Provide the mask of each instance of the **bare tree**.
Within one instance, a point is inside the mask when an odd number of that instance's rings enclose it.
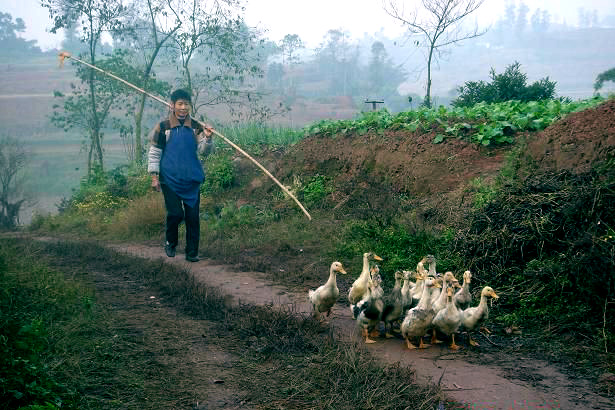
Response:
[[[19,213],[23,204],[29,201],[24,189],[24,185],[25,176],[24,171],[27,164],[28,156],[24,146],[16,139],[4,136],[0,138],[0,228],[11,229],[15,227],[19,222]]]
[[[467,31],[462,27],[461,22],[464,18],[476,10],[483,4],[484,0],[422,0],[421,4],[426,14],[417,10],[407,12],[404,7],[405,0],[383,0],[383,6],[386,13],[406,25],[410,35],[419,35],[423,37],[423,42],[418,41],[412,42],[417,45],[423,45],[427,51],[427,84],[424,105],[431,108],[431,66],[441,49],[458,42],[485,34],[486,30],[480,32],[477,26],[471,31]]]

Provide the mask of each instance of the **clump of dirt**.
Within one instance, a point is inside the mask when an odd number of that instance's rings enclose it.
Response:
[[[577,174],[589,171],[598,164],[615,157],[615,99],[611,99],[593,108],[571,114],[541,132],[536,134],[528,141],[527,152],[539,169],[559,171],[568,170]]]

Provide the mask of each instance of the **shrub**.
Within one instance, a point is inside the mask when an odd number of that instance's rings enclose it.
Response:
[[[317,175],[310,179],[310,180],[303,189],[303,197],[308,205],[313,205],[321,201],[334,190],[333,185],[333,181],[329,177],[321,175]]]
[[[528,86],[527,83],[527,75],[521,72],[519,62],[515,62],[507,67],[503,74],[496,74],[495,69],[491,68],[490,75],[492,82],[488,83],[481,81],[476,82],[470,81],[457,89],[461,95],[451,103],[455,107],[467,107],[472,106],[480,102],[493,103],[514,100],[518,100],[523,102],[536,101],[555,98],[556,81],[550,81],[548,77],[539,80]]]
[[[233,185],[234,179],[234,171],[231,154],[227,152],[216,152],[216,153],[209,155],[205,161],[206,175],[205,181],[201,188],[201,192],[208,194],[213,194],[221,192]]]

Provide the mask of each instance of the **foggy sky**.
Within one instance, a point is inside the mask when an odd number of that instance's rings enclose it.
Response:
[[[372,34],[382,30],[383,34],[392,38],[403,32],[398,23],[384,12],[380,0],[252,0],[247,3],[245,17],[248,24],[267,30],[266,37],[278,42],[285,34],[298,34],[310,49],[319,45],[327,31],[331,29],[343,29],[349,32],[352,37],[362,37],[363,33]],[[36,39],[42,49],[59,48],[63,35],[54,35],[48,32],[51,25],[47,10],[40,6],[40,0],[1,0],[0,11],[11,14],[14,18],[20,17],[25,21],[26,31],[21,36],[28,40]],[[600,15],[615,14],[615,2],[611,0],[543,0],[535,2],[527,0],[525,4],[530,8],[530,16],[536,7],[550,12],[553,22],[565,22],[572,26],[577,25],[577,15],[579,7],[588,10],[596,9]],[[508,1],[496,0],[488,0],[469,18],[475,18],[480,25],[488,25],[503,14]]]

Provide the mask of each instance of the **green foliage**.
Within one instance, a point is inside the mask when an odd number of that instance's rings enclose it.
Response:
[[[546,77],[527,86],[527,74],[520,72],[520,62],[515,62],[507,67],[503,74],[497,74],[493,68],[490,70],[491,83],[470,81],[461,86],[458,90],[461,95],[451,103],[455,107],[469,107],[481,102],[486,103],[494,103],[515,100],[523,102],[549,100],[555,98],[555,90],[556,82],[550,80]]]
[[[309,180],[302,189],[303,197],[308,206],[314,205],[322,201],[329,194],[334,191],[333,180],[329,177],[321,175],[316,175]]]
[[[120,166],[106,172],[97,167],[91,175],[83,177],[79,187],[69,200],[63,201],[59,208],[60,212],[77,211],[84,213],[104,213],[108,215],[109,211],[113,211],[123,207],[132,199],[143,196],[150,188],[150,180],[144,169],[138,167]]]
[[[382,271],[390,274],[383,279],[393,281],[393,272],[404,269],[409,270],[415,269],[418,261],[428,254],[434,254],[438,260],[438,264],[443,270],[452,269],[457,266],[459,261],[447,251],[453,237],[447,233],[440,235],[422,230],[415,230],[403,225],[396,223],[385,225],[380,224],[375,220],[368,220],[364,221],[349,221],[343,224],[340,239],[331,253],[331,257],[347,260],[357,260],[357,255],[361,255],[365,252],[373,251],[384,259],[380,264]],[[360,271],[361,267],[357,264],[352,271]]]
[[[54,409],[61,406],[67,393],[66,388],[53,378],[53,373],[44,359],[49,349],[49,334],[54,322],[60,319],[74,308],[82,310],[79,294],[80,290],[64,282],[59,273],[51,272],[20,253],[6,240],[0,243],[0,257],[3,267],[0,271],[0,327],[3,331],[0,335],[0,401],[8,408],[19,408],[23,406],[41,406],[40,408]]]
[[[469,190],[474,193],[473,198],[474,203],[474,207],[479,210],[485,207],[497,194],[497,187],[493,184],[485,184],[483,180],[479,177],[478,177],[471,181],[470,180]]]
[[[471,141],[483,145],[501,145],[513,143],[514,134],[525,131],[540,131],[569,113],[592,107],[601,103],[605,100],[599,96],[591,99],[574,102],[564,102],[557,100],[550,100],[522,102],[516,100],[499,103],[479,103],[469,107],[459,107],[448,109],[442,106],[436,109],[422,107],[416,110],[406,111],[393,115],[386,110],[362,113],[356,120],[323,120],[309,126],[304,130],[307,135],[318,134],[326,136],[345,136],[354,134],[363,135],[367,133],[381,133],[387,130],[404,130],[415,132],[439,131],[433,142],[440,143],[450,136]]]
[[[247,152],[254,155],[259,155],[265,150],[275,150],[292,145],[300,140],[303,136],[302,132],[287,127],[271,126],[256,122],[247,122],[245,123],[230,125],[223,125],[219,128],[221,133]],[[221,139],[217,140],[218,145],[227,146]]]
[[[229,188],[233,185],[234,177],[234,169],[231,155],[227,152],[218,152],[208,156],[205,161],[206,176],[204,184],[201,187],[201,192],[208,194],[215,194],[223,191]]]

